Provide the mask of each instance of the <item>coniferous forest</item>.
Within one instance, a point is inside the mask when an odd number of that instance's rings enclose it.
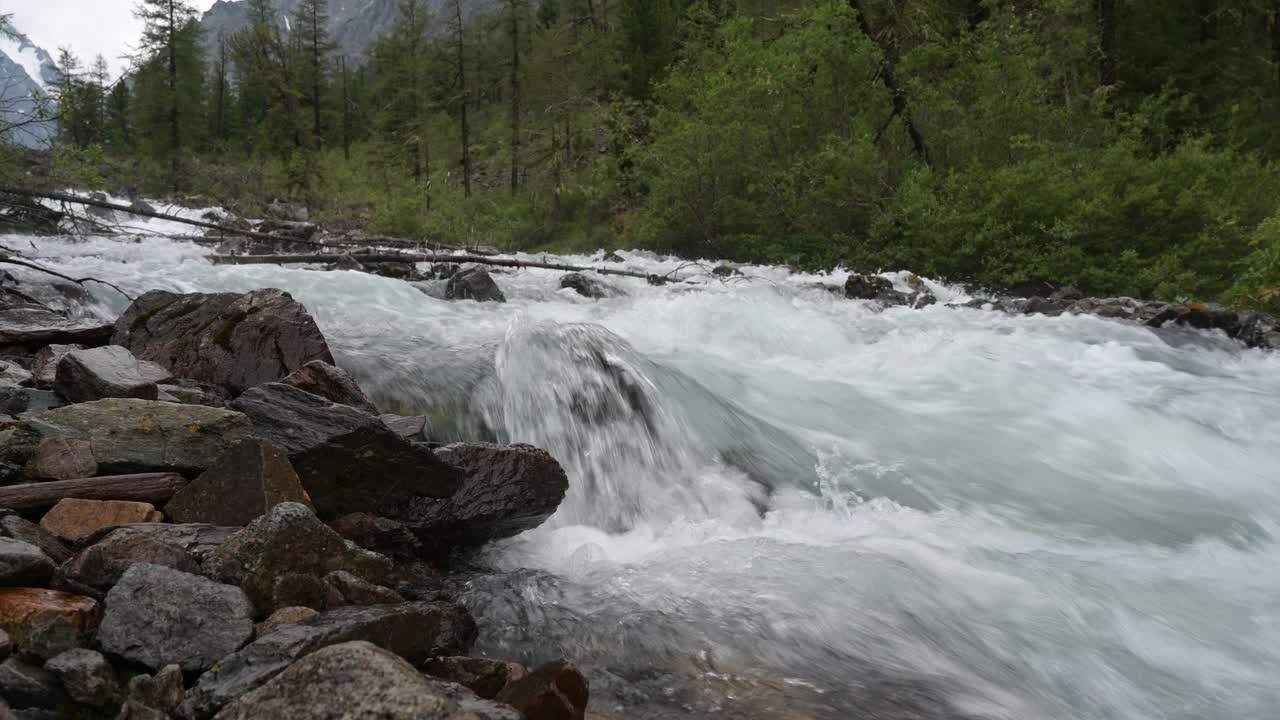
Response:
[[[267,0],[250,0],[252,27],[226,37],[202,38],[196,10],[180,0],[143,0],[135,10],[145,24],[130,71],[122,77],[64,47],[54,109],[60,122],[54,165],[70,184],[111,191],[205,198],[249,213],[275,197],[304,203],[322,220],[402,237],[558,251],[629,247],[808,268],[907,269],[930,276],[999,287],[1040,280],[1074,285],[1091,294],[1210,300],[1280,310],[1280,1],[1254,0],[499,0],[483,5],[401,0],[397,25],[360,57],[345,56],[327,32],[328,0],[304,0],[285,24]]]

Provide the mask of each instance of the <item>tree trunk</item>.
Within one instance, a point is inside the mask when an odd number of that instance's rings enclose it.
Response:
[[[312,94],[313,116],[313,131],[317,145],[321,145],[321,56],[319,42],[318,11],[312,14],[312,45],[313,75]]]
[[[1114,87],[1118,81],[1118,43],[1117,36],[1118,26],[1116,0],[1098,0],[1098,7],[1100,18],[1100,44],[1102,56],[1100,62],[1100,85],[1106,87]]]
[[[340,63],[342,102],[342,136],[344,155],[344,159],[349,162],[350,158],[351,132],[350,102],[348,95],[348,80],[345,56],[340,56]]]
[[[890,48],[881,46],[874,32],[861,0],[849,0],[849,6],[856,11],[860,30],[870,41],[880,47],[882,58],[880,73],[881,80],[892,95],[893,111],[891,117],[902,117],[915,151],[919,159],[927,166],[932,164],[930,149],[923,134],[909,112],[908,96],[903,88],[899,85],[895,72],[895,60]]]
[[[90,500],[116,500],[146,502],[161,505],[169,500],[176,492],[187,484],[186,480],[178,473],[144,473],[46,482],[0,487],[0,507],[21,511],[44,509],[57,504],[60,500],[70,498]]]
[[[469,98],[467,84],[465,58],[465,32],[460,0],[454,0],[455,19],[457,34],[456,40],[457,62],[457,71],[460,93],[461,110],[460,114],[463,172],[464,196],[470,198],[472,191],[471,179],[472,173],[470,143],[470,131],[468,113]]]
[[[175,0],[168,0],[168,64],[169,96],[169,117],[171,148],[172,155],[171,162],[171,178],[173,189],[177,192],[179,184],[179,177],[178,168],[181,145],[179,122],[177,90],[178,89],[177,74],[176,38],[177,32],[175,14]]]
[[[511,86],[512,100],[511,114],[512,134],[510,187],[513,195],[517,194],[519,187],[521,128],[521,88],[519,75],[520,69],[519,22],[517,10],[518,4],[517,0],[511,0],[511,30],[512,52]]]
[[[1273,0],[1273,4],[1271,12],[1271,40],[1272,48],[1271,52],[1272,62],[1276,75],[1276,88],[1278,93],[1280,93],[1280,0]]]

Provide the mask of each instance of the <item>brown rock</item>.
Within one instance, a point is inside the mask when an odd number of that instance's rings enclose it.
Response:
[[[363,548],[395,558],[411,558],[419,556],[420,543],[415,535],[402,523],[366,513],[350,513],[339,518],[330,525],[338,534]]]
[[[62,538],[74,541],[104,528],[131,523],[163,521],[163,515],[149,503],[121,501],[85,500],[68,498],[60,501],[41,519],[40,526]]]
[[[35,384],[40,387],[51,387],[55,382],[57,366],[62,357],[73,351],[86,349],[83,345],[69,344],[53,344],[44,347],[34,355],[31,370]]]
[[[363,606],[404,603],[405,599],[398,593],[388,588],[368,582],[346,571],[335,571],[325,576],[324,582],[341,595],[345,605]]]
[[[304,573],[286,573],[274,579],[271,592],[270,608],[304,607],[319,611],[341,607],[347,604],[340,592],[316,575]]]
[[[63,480],[93,477],[97,475],[98,467],[91,442],[83,439],[53,437],[44,439],[36,448],[25,469],[26,476],[38,480]]]
[[[244,526],[281,502],[298,502],[309,506],[310,502],[288,457],[272,444],[261,440],[246,440],[227,451],[215,464],[178,492],[165,507],[165,512],[174,523],[207,523],[224,526]]]
[[[164,719],[183,701],[185,693],[182,671],[179,664],[171,664],[162,668],[153,676],[142,674],[130,679],[127,689],[127,699],[134,705],[159,711]]]
[[[28,651],[39,650],[52,635],[67,636],[84,645],[96,630],[101,616],[99,604],[91,598],[50,590],[31,588],[2,588],[0,592],[0,629],[7,633],[13,643]],[[55,648],[49,647],[47,653],[39,653],[50,657],[70,647]]]
[[[589,697],[589,690],[586,678],[565,660],[550,662],[523,678],[507,685],[495,699],[519,710],[527,720],[583,720]]]
[[[326,362],[317,360],[308,363],[284,378],[282,382],[339,404],[346,405],[371,414],[378,414],[378,409],[369,399],[350,374],[344,370]]]
[[[59,567],[53,581],[54,588],[102,599],[131,566],[140,563],[160,565],[189,573],[200,573],[200,565],[190,553],[178,545],[129,527],[123,527],[112,531],[99,541],[85,549]]]
[[[280,626],[308,622],[319,617],[320,613],[313,608],[301,606],[282,607],[271,614],[267,619],[256,625],[255,630],[255,637],[259,638],[273,631]]]
[[[14,643],[5,630],[0,630],[0,661],[7,659],[12,653],[14,649]]]
[[[528,675],[528,670],[518,663],[502,661],[490,658],[449,656],[434,658],[427,663],[424,669],[428,674],[441,679],[458,683],[485,699],[494,699],[509,684],[521,680]]]

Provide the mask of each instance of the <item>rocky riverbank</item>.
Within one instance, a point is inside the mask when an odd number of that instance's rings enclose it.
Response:
[[[424,419],[381,414],[351,376],[336,366],[326,340],[305,308],[282,290],[265,289],[243,294],[146,293],[113,324],[73,321],[38,305],[11,300],[0,314],[0,565],[0,718],[92,717],[134,719],[422,717],[495,720],[585,718],[588,696],[587,680],[566,660],[531,669],[496,658],[467,656],[478,633],[475,621],[449,594],[450,561],[455,553],[538,526],[557,509],[569,485],[564,471],[552,456],[528,445],[434,444],[423,435]]]

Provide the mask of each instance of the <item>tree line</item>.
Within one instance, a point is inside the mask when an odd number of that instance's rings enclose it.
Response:
[[[250,26],[227,37],[201,38],[195,10],[183,0],[142,0],[137,11],[145,26],[130,75],[112,83],[100,61],[84,66],[69,49],[60,52],[60,144],[101,167],[103,182],[154,191],[201,193],[229,203],[290,196],[325,215],[401,235],[563,250],[628,245],[806,267],[900,268],[993,286],[1040,280],[1068,282],[1097,293],[1229,300],[1276,308],[1280,284],[1280,0],[491,0],[487,2],[400,0],[395,27],[359,57],[343,56],[330,35],[327,0],[303,0],[284,23],[269,0],[249,0]]]

